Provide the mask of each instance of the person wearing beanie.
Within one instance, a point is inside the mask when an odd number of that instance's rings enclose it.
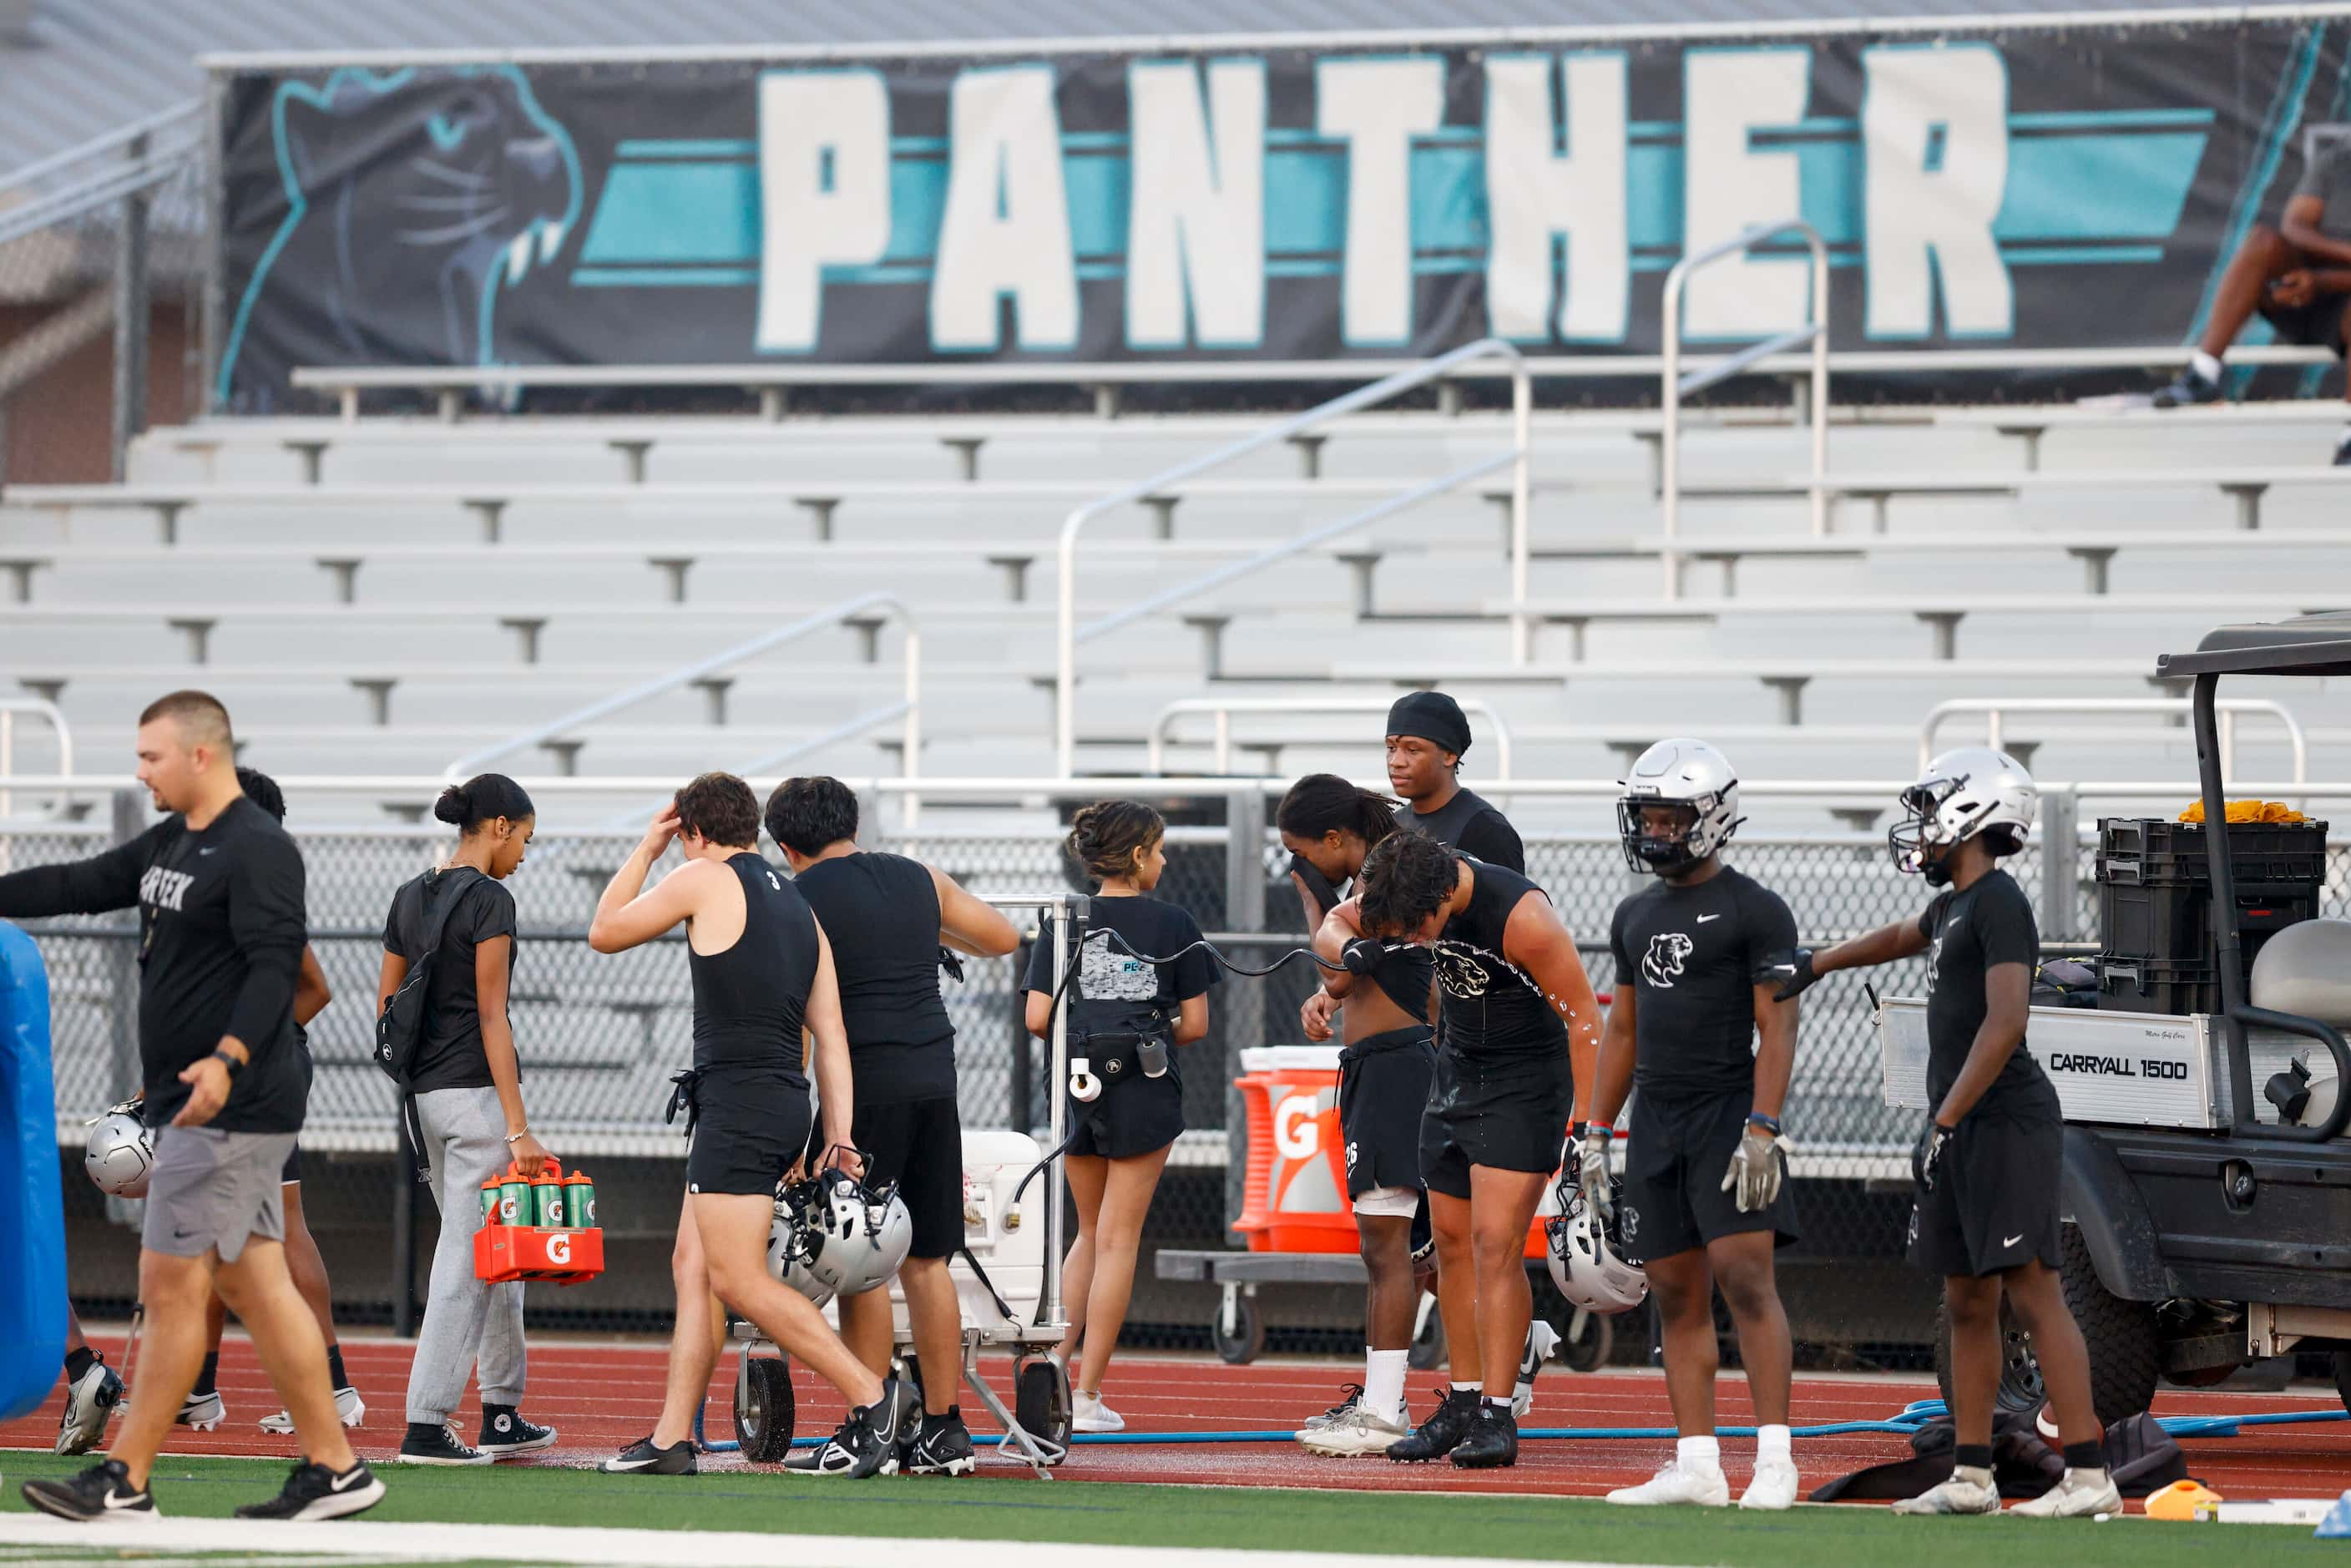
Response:
[[[1392,705],[1385,727],[1386,769],[1392,790],[1405,802],[1396,812],[1397,822],[1474,858],[1525,874],[1525,853],[1520,836],[1499,810],[1458,781],[1460,758],[1470,748],[1470,730],[1460,705],[1446,693],[1426,690],[1409,693]]]

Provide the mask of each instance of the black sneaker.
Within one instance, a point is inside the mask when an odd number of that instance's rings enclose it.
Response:
[[[553,1427],[538,1426],[523,1417],[515,1406],[485,1405],[477,1448],[497,1458],[549,1448],[557,1442],[558,1433]]]
[[[26,1481],[19,1490],[27,1504],[54,1516],[74,1521],[117,1520],[147,1521],[161,1518],[149,1490],[131,1488],[127,1478],[127,1467],[120,1460],[109,1459],[65,1479]]]
[[[294,1467],[279,1495],[268,1501],[243,1506],[235,1511],[242,1519],[299,1521],[327,1521],[359,1514],[374,1506],[386,1494],[384,1484],[373,1475],[364,1462],[356,1459],[350,1469],[338,1475],[322,1464],[304,1462]]]
[[[2202,374],[2192,364],[2183,368],[2175,382],[2153,394],[2153,405],[2158,408],[2172,408],[2218,402],[2223,397],[2223,389],[2218,382]]]
[[[1446,1457],[1466,1438],[1482,1397],[1479,1389],[1447,1390],[1437,1409],[1407,1437],[1387,1448],[1386,1457],[1397,1462],[1421,1462]]]
[[[920,1397],[908,1381],[893,1376],[884,1381],[882,1396],[871,1406],[855,1408],[831,1438],[813,1451],[818,1458],[812,1467],[786,1466],[789,1472],[858,1479],[897,1473],[900,1444],[921,1413]]]
[[[1515,1465],[1518,1455],[1518,1434],[1515,1419],[1508,1407],[1480,1401],[1466,1437],[1451,1452],[1452,1462],[1458,1468],[1502,1468]]]
[[[402,1464],[449,1466],[480,1466],[493,1463],[496,1456],[465,1445],[446,1424],[437,1426],[410,1422],[396,1458]]]
[[[977,1467],[976,1452],[968,1429],[958,1413],[936,1416],[924,1415],[918,1434],[906,1448],[901,1468],[906,1474],[958,1476],[971,1473]]]
[[[693,1475],[698,1473],[698,1459],[692,1440],[684,1440],[666,1448],[657,1446],[648,1434],[598,1467],[603,1473],[619,1474]]]

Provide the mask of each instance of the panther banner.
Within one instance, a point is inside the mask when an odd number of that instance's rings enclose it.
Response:
[[[1679,256],[1761,223],[1802,216],[1831,247],[1834,343],[1859,347],[2147,345],[2193,333],[2228,257],[2257,221],[2273,221],[2323,126],[2351,118],[2351,9],[2335,5],[2179,22],[1655,39],[1514,34],[1481,46],[1166,50],[637,60],[578,57],[400,67],[217,62],[220,196],[214,396],[237,411],[286,407],[294,366],[1325,359],[1433,353],[1492,332],[1545,352],[1655,352],[1663,276]],[[1807,264],[1794,243],[1725,260],[1692,276],[1686,320],[1692,342],[1749,342],[1804,320]]]

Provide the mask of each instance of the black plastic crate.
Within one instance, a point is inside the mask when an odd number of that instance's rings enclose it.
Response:
[[[2099,886],[2100,942],[2103,951],[2117,955],[2178,962],[2215,962],[2217,940],[2209,886],[2109,884]],[[2235,892],[2235,925],[2243,938],[2262,936],[2318,915],[2320,888],[2314,883],[2238,883]],[[2253,944],[2247,939],[2245,956],[2249,964]]]
[[[2204,825],[2158,819],[2100,819],[2095,875],[2101,885],[2210,884]],[[2325,880],[2328,823],[2314,821],[2299,823],[2231,823],[2228,828],[2234,879],[2240,883],[2308,883],[2314,887]]]
[[[2216,963],[2178,963],[2101,954],[2096,961],[2100,988],[2098,1006],[2103,1009],[2180,1015],[2219,1012],[2222,1006]]]

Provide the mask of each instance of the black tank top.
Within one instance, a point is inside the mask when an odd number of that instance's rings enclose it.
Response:
[[[694,1063],[695,1070],[752,1066],[774,1068],[802,1077],[804,1011],[819,961],[818,925],[804,897],[758,854],[747,850],[725,862],[742,884],[746,920],[739,938],[726,951],[706,956],[688,950],[694,994]]]
[[[859,1104],[897,1103],[955,1093],[954,1029],[942,998],[938,958],[941,911],[929,868],[915,860],[884,852],[861,852],[810,863],[792,882],[834,942],[833,955]]]
[[[1461,1057],[1495,1061],[1531,1061],[1552,1058],[1565,1063],[1566,1024],[1531,978],[1504,957],[1504,930],[1510,915],[1527,894],[1541,892],[1528,877],[1463,855],[1474,879],[1468,906],[1446,924],[1435,946],[1436,966],[1442,994],[1443,1045]]]

